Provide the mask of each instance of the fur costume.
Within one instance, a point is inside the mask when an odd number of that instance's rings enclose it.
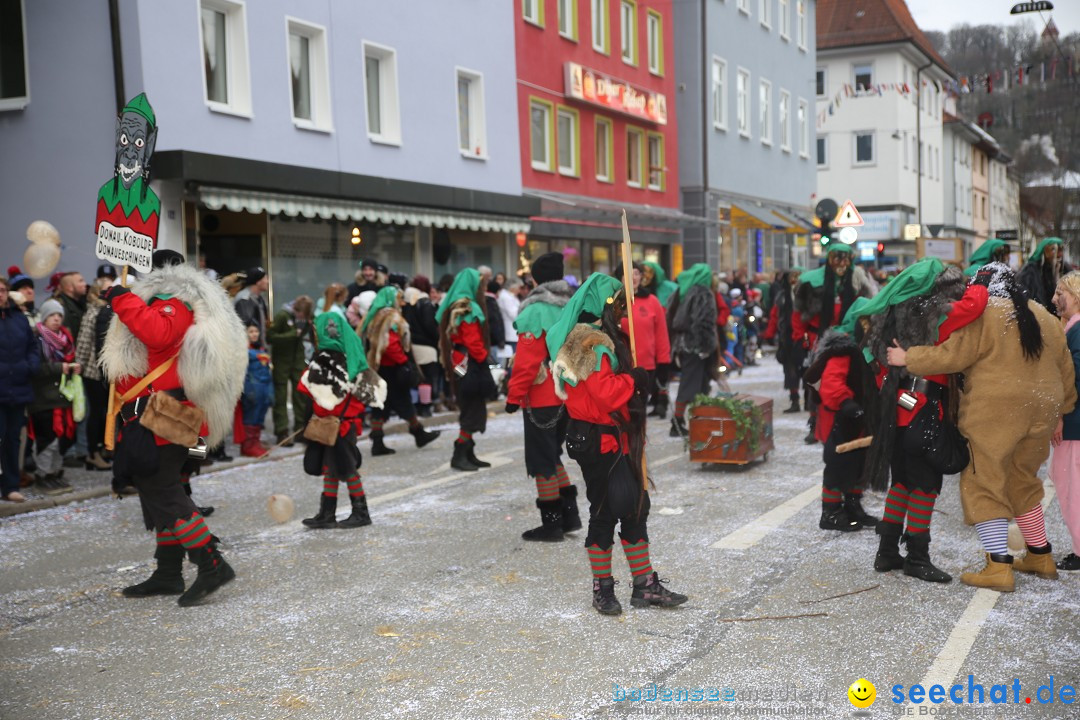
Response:
[[[449,328],[455,328],[463,321],[470,312],[475,301],[469,298],[460,298],[452,303],[449,309],[450,318],[449,323]]]
[[[411,335],[408,323],[404,319],[400,312],[396,308],[386,307],[379,310],[367,325],[364,338],[367,342],[367,357],[369,368],[380,368],[382,355],[388,346],[391,328],[395,329],[399,337],[403,351],[408,354],[411,350]]]
[[[386,382],[375,371],[369,368],[361,372],[355,382],[349,382],[345,356],[342,352],[321,350],[314,357],[301,378],[301,382],[307,387],[314,401],[325,410],[332,410],[342,403],[350,393],[359,399],[366,407],[382,408],[387,394]]]
[[[177,371],[187,398],[205,413],[209,431],[207,443],[212,447],[220,443],[232,428],[235,408],[242,391],[248,360],[246,331],[224,290],[207,276],[190,265],[178,264],[155,270],[132,284],[131,291],[146,303],[157,295],[172,296],[186,303],[193,310],[194,322],[185,335],[177,361]],[[100,364],[107,377],[114,380],[124,377],[142,378],[149,372],[147,348],[114,315],[103,347]]]
[[[573,294],[573,290],[565,280],[554,280],[536,286],[521,303],[519,313],[531,304],[542,302],[561,308],[565,306]]]
[[[802,282],[796,286],[793,296],[793,304],[794,310],[800,313],[804,322],[809,322],[812,318],[821,314],[825,306],[825,284],[819,287],[813,287],[809,282]],[[861,266],[854,265],[850,270],[851,284],[853,292],[852,300],[858,297],[872,297],[876,292],[876,285]],[[836,325],[846,312],[847,308],[843,307],[840,318],[834,318],[831,324]],[[834,298],[829,298],[830,303]]]
[[[716,297],[709,288],[696,284],[687,291],[684,298],[681,293],[673,293],[669,301],[669,316],[671,307],[675,305],[675,311],[670,324],[671,346],[671,354],[686,353],[707,357],[716,351],[718,346]]]
[[[552,374],[557,380],[555,384],[556,394],[565,401],[567,397],[564,385],[567,382],[575,384],[582,382],[598,368],[598,356],[595,348],[602,347],[614,354],[614,343],[600,328],[586,323],[578,323],[567,337],[559,351],[552,366]]]
[[[846,385],[855,393],[855,401],[865,408],[867,403],[877,394],[877,386],[866,362],[861,349],[855,339],[846,333],[830,328],[821,338],[812,353],[809,366],[804,375],[805,382],[817,389],[819,385],[827,362],[834,357],[848,356],[852,360]]]

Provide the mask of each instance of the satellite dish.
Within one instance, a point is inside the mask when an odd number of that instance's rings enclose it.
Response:
[[[839,208],[836,202],[833,199],[827,198],[820,201],[815,208],[815,216],[824,222],[831,222],[837,215]]]

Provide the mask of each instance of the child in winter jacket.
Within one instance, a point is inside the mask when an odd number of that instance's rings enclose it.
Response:
[[[246,328],[249,341],[248,356],[248,364],[241,401],[243,417],[244,438],[241,447],[242,456],[261,457],[268,452],[261,442],[261,436],[267,412],[274,402],[274,390],[270,367],[270,355],[260,342],[258,325],[250,322]]]

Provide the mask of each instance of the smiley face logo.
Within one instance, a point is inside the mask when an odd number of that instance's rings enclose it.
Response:
[[[876,698],[876,690],[875,686],[864,678],[860,678],[851,685],[848,690],[848,697],[851,704],[857,708],[863,709],[867,708],[873,704]]]

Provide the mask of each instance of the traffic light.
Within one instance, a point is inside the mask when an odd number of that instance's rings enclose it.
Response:
[[[884,254],[885,246],[883,242],[878,242],[876,246],[876,258],[877,260],[876,265],[879,269],[882,265],[883,255]]]
[[[834,234],[834,230],[831,225],[830,221],[823,219],[820,230],[820,242],[823,247],[827,246],[831,240]]]

